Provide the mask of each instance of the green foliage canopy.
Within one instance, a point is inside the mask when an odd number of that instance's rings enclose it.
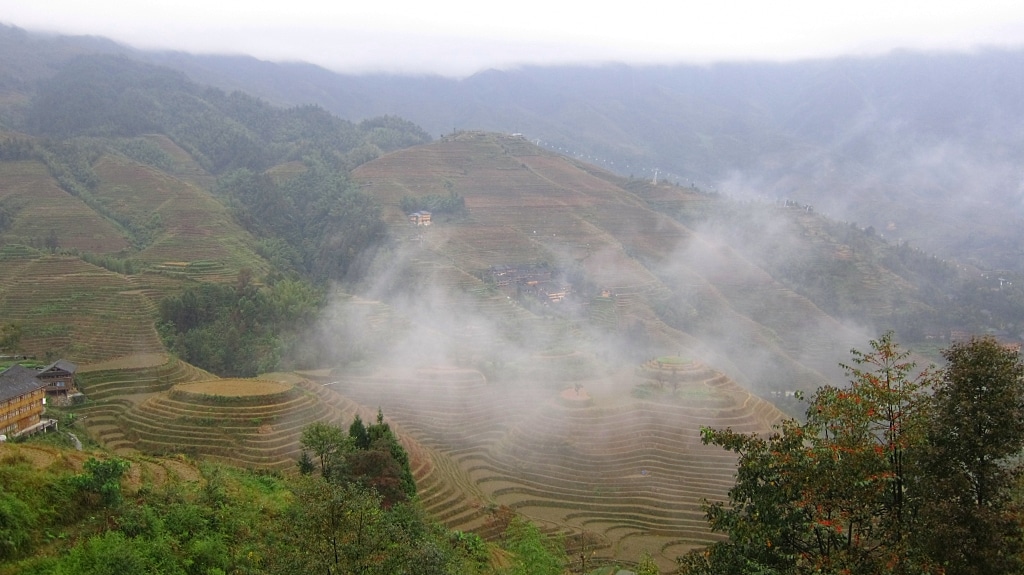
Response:
[[[736,484],[729,492],[729,501],[707,505],[706,514],[713,530],[727,534],[728,540],[679,558],[684,574],[731,573],[1013,573],[1019,564],[1020,524],[1008,493],[1019,466],[1010,459],[1024,449],[1024,433],[1020,422],[1024,397],[1020,359],[990,339],[955,345],[945,352],[949,365],[943,373],[930,368],[919,371],[888,334],[873,342],[868,353],[853,351],[853,365],[845,366],[851,379],[849,388],[821,387],[808,404],[805,423],[787,420],[768,438],[725,430],[703,429],[703,440],[739,454]]]
[[[285,279],[263,287],[253,284],[247,273],[243,273],[235,286],[205,283],[185,289],[180,295],[166,298],[160,304],[161,334],[170,349],[183,359],[220,375],[248,377],[278,369],[287,358],[297,362],[302,354],[299,349],[302,331],[308,328],[322,304],[323,293],[301,280]]]
[[[567,561],[564,548],[559,541],[545,536],[536,525],[518,517],[513,519],[504,533],[503,547],[514,555],[514,562],[511,567],[502,572],[502,575],[560,575],[564,572]]]
[[[73,485],[81,491],[96,496],[103,505],[110,507],[118,505],[122,501],[121,487],[120,483],[121,479],[130,467],[130,463],[124,459],[112,458],[105,460],[90,458],[84,463],[85,473],[74,476],[71,480]]]
[[[384,237],[385,227],[380,217],[380,207],[370,198],[350,186],[344,169],[336,162],[320,156],[309,156],[304,159],[302,171],[295,175],[279,178],[245,169],[230,172],[219,180],[216,192],[226,198],[239,222],[257,237],[276,239],[284,243],[269,251],[285,269],[290,269],[319,280],[358,280],[362,271],[359,265]]]
[[[448,196],[437,194],[429,194],[421,196],[404,196],[400,201],[400,206],[404,213],[411,213],[419,211],[428,211],[434,214],[466,215],[467,211],[465,203],[465,198],[454,191],[450,189]],[[447,181],[446,184],[451,185]]]
[[[955,343],[943,352],[949,364],[934,394],[934,413],[928,432],[928,446],[923,463],[924,490],[928,493],[929,504],[924,510],[922,520],[929,527],[921,531],[920,544],[952,573],[972,574],[1017,573],[1022,569],[1020,505],[1010,497],[1022,471],[1017,461],[1024,447],[1024,368],[1018,351],[1004,347],[991,337]]]
[[[290,575],[294,573],[468,575],[490,573],[485,544],[476,536],[448,531],[428,518],[414,503],[386,507],[372,490],[354,483],[327,481],[319,477],[288,478],[264,472],[247,471],[215,465],[199,466],[200,481],[180,481],[170,474],[157,484],[150,483],[142,473],[142,485],[124,488],[124,499],[99,518],[92,508],[79,509],[74,503],[81,494],[74,485],[80,481],[91,487],[106,485],[129,460],[110,459],[87,464],[89,472],[78,474],[60,464],[38,469],[26,458],[6,454],[0,469],[0,572],[27,575],[120,575],[139,573],[157,573],[173,575]],[[148,460],[147,464],[160,465],[160,461]]]
[[[351,483],[374,489],[381,498],[382,505],[388,507],[413,499],[416,494],[416,487],[409,460],[408,454],[383,418],[383,413],[378,410],[377,423],[367,426],[357,414],[346,434],[341,428],[322,423],[313,423],[303,430],[300,442],[304,449],[313,453],[319,461],[322,478],[344,483]],[[299,467],[309,467],[300,458]]]

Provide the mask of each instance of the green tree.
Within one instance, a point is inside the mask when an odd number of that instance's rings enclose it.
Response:
[[[298,464],[299,471],[303,475],[310,475],[315,469],[315,465],[308,453],[304,448],[301,452]]]
[[[318,573],[332,575],[388,575],[402,573],[429,575],[469,575],[480,572],[487,555],[483,542],[479,539],[448,531],[427,519],[422,509],[412,505],[397,505],[387,509],[376,492],[353,483],[341,482],[336,478],[302,477],[293,484],[293,505],[284,516],[287,528],[282,530],[283,542],[280,556],[275,558],[272,573]]]
[[[365,425],[359,415],[357,414],[349,428],[349,436],[353,439],[355,447],[358,449],[368,449],[370,445],[370,438]]]
[[[400,499],[411,498],[416,495],[416,487],[407,451],[402,446],[388,424],[384,420],[383,412],[378,408],[376,423],[367,427],[367,435],[370,441],[370,449],[386,452],[390,458],[394,460],[397,465],[398,475],[398,489],[405,495]]]
[[[934,395],[935,413],[928,436],[929,448],[922,472],[931,504],[925,514],[926,528],[921,531],[926,549],[944,565],[949,574],[984,574],[1017,573],[1021,572],[1021,528],[1019,522],[1020,506],[1009,497],[1022,468],[1016,459],[1024,449],[1024,366],[1017,351],[1008,349],[990,337],[952,344],[943,354],[948,363],[944,376]]]
[[[389,508],[397,503],[412,499],[416,494],[416,487],[407,452],[400,443],[379,408],[375,424],[366,426],[360,416],[356,416],[349,428],[347,439],[351,447],[342,458],[336,458],[333,463],[334,469],[330,471],[331,476],[341,481],[350,481],[375,490],[382,497],[383,505]]]
[[[351,441],[340,428],[320,422],[316,422],[303,429],[300,439],[300,444],[304,449],[313,453],[320,463],[321,475],[325,478],[329,477],[334,466],[343,459],[345,454],[352,450]]]
[[[20,343],[23,331],[21,324],[17,323],[9,323],[0,327],[0,351],[4,351],[9,353],[16,354]]]
[[[399,502],[406,501],[410,496],[403,490],[402,475],[402,467],[391,454],[386,445],[378,444],[369,449],[363,450],[357,450],[347,455],[345,463],[345,479],[365,487],[373,489],[381,498],[381,503],[384,507],[389,508]]]
[[[895,342],[891,331],[871,343],[871,352],[865,353],[852,349],[853,365],[842,365],[852,379],[849,390],[825,388],[819,391],[816,409],[808,412],[808,425],[815,425],[831,449],[862,455],[864,467],[854,470],[853,481],[858,482],[868,480],[879,490],[860,503],[867,504],[877,502],[876,525],[863,535],[877,535],[888,549],[899,570],[908,550],[908,527],[913,511],[924,503],[919,486],[912,485],[916,475],[914,469],[929,426],[931,391],[940,379],[940,374],[932,367],[916,372],[916,364],[910,360],[910,351],[901,349]],[[848,459],[841,467],[845,470],[853,467]]]
[[[74,476],[71,480],[72,484],[82,491],[96,496],[103,505],[110,507],[118,505],[122,499],[120,484],[121,479],[130,467],[130,462],[119,458],[113,458],[105,460],[101,460],[94,458],[89,458],[84,465],[85,473]]]
[[[636,575],[660,575],[660,570],[648,551],[644,551],[641,556],[636,569]]]
[[[354,485],[310,477],[302,480],[295,489],[296,505],[292,510],[294,530],[295,559],[301,568],[297,572],[337,574],[360,573],[374,573],[378,571],[364,569],[372,563],[376,552],[385,542],[381,540],[380,533],[382,511],[375,495]]]
[[[504,533],[503,547],[514,555],[514,561],[512,566],[502,571],[502,575],[563,575],[567,561],[564,548],[559,541],[545,536],[536,525],[518,517],[513,519]]]
[[[684,573],[919,573],[937,571],[937,566],[912,546],[910,536],[918,507],[926,502],[913,469],[923,447],[928,420],[929,390],[937,375],[929,368],[915,373],[915,365],[893,341],[890,333],[871,343],[870,353],[853,352],[853,366],[845,366],[851,379],[849,388],[821,387],[808,404],[805,423],[787,420],[768,438],[725,430],[703,429],[702,440],[739,454],[736,484],[729,492],[729,503],[710,504],[705,510],[712,529],[728,535],[728,541],[713,544],[707,550],[692,552],[679,560]]]

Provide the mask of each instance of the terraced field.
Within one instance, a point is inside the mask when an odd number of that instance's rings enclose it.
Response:
[[[204,189],[211,189],[215,182],[216,178],[204,170],[196,160],[183,149],[166,136],[162,134],[150,134],[143,137],[159,147],[168,157],[171,163],[170,173],[176,177]]]
[[[405,195],[445,192],[439,186],[441,181],[454,182],[452,190],[463,195],[471,215],[468,219],[438,225],[421,232],[421,239],[428,248],[448,256],[460,267],[471,273],[486,269],[492,265],[546,262],[563,267],[575,262],[585,267],[599,285],[644,283],[655,280],[652,275],[623,251],[620,239],[592,223],[598,211],[634,211],[640,204],[614,186],[577,170],[566,170],[567,163],[544,156],[513,157],[495,154],[494,164],[465,160],[481,149],[478,141],[451,141],[421,149],[415,154],[402,155],[403,171],[396,174],[387,161],[369,163],[357,170],[357,176],[371,182],[372,193],[384,203],[387,220],[400,229],[408,224],[397,206]],[[582,190],[570,183],[573,177],[582,179]],[[432,169],[438,176],[429,178]],[[561,166],[560,172],[550,166]]]
[[[0,324],[17,323],[23,327],[17,353],[42,357],[64,357],[82,366],[126,356],[164,352],[155,328],[159,300],[182,290],[186,281],[233,282],[242,268],[259,276],[270,267],[253,249],[255,240],[234,222],[225,206],[196,184],[210,185],[210,177],[178,147],[161,135],[149,138],[168,153],[175,176],[115,154],[102,155],[91,167],[94,180],[80,198],[62,190],[44,163],[37,161],[0,161],[0,199],[5,217],[0,246]],[[115,274],[99,264],[124,272]]]
[[[132,354],[162,352],[163,347],[154,328],[155,306],[127,277],[92,265],[72,256],[32,256],[5,260],[0,272],[0,322],[18,322],[25,327],[19,347],[20,352],[43,357],[47,354],[57,354],[77,363],[92,363]]]
[[[70,248],[97,253],[113,253],[129,247],[128,239],[118,227],[98,214],[81,200],[61,189],[42,161],[0,161],[0,203],[13,212],[13,222],[0,235],[0,242],[35,243],[41,247],[51,242],[62,248]]]
[[[629,372],[532,386],[524,381],[503,385],[490,383],[477,371],[455,368],[390,371],[368,376],[347,376],[331,385],[332,389],[365,405],[380,405],[386,414],[430,452],[431,467],[416,472],[425,507],[453,528],[482,530],[487,535],[487,505],[507,505],[574,542],[584,535],[602,557],[637,557],[642,549],[652,552],[666,570],[683,550],[712,541],[699,507],[701,499],[723,500],[733,481],[735,460],[729,453],[700,444],[701,425],[764,432],[782,415],[770,404],[749,394],[723,375],[696,362],[669,366],[652,362]],[[670,394],[676,400],[640,401],[629,396],[634,386],[674,377],[678,388]],[[569,355],[559,360],[536,358],[540,364],[548,363],[550,373],[564,370],[565,364],[581,365]],[[572,401],[576,385],[589,401]]]
[[[201,473],[195,464],[181,459],[139,457],[134,459],[126,475],[124,487],[131,493],[137,492],[144,483],[154,486],[163,486],[168,480],[177,481],[192,482],[201,480]],[[85,463],[89,458],[96,457],[102,459],[109,455],[103,452],[71,451],[37,443],[23,444],[6,443],[0,444],[0,461],[28,461],[34,468],[41,469],[57,464],[69,467],[77,472],[82,472]]]
[[[153,168],[114,156],[104,156],[96,165],[94,169],[101,182],[95,193],[98,200],[121,219],[132,222],[135,227],[151,229],[152,242],[133,258],[165,273],[185,278],[209,281],[232,281],[243,267],[258,273],[266,269],[266,263],[254,253],[249,237],[234,221],[225,207],[206,192],[185,181],[172,177]]]
[[[670,205],[676,209],[706,204],[708,198],[676,186],[639,184],[538,149],[520,138],[484,133],[461,133],[434,143],[392,153],[359,167],[352,176],[367,192],[380,199],[393,235],[403,241],[403,259],[388,264],[418,284],[437,285],[452,301],[445,304],[454,313],[476,309],[497,313],[503,326],[515,325],[519,333],[540,334],[547,328],[487,293],[486,270],[492,266],[542,263],[584,279],[591,292],[581,294],[590,328],[618,331],[628,328],[655,347],[689,349],[710,360],[742,384],[766,393],[787,389],[812,390],[841,374],[835,367],[849,349],[869,338],[828,316],[808,300],[775,281],[769,274],[737,253],[721,238],[688,228],[653,207]],[[455,193],[463,196],[469,214],[455,219],[441,214],[429,228],[410,226],[400,207],[403,197]],[[559,344],[558,334],[537,335],[532,351]],[[516,331],[504,330],[503,338],[515,340]]]
[[[302,428],[315,420],[348,424],[358,407],[335,396],[328,396],[320,386],[294,376],[283,375],[271,380],[221,380],[184,363],[172,359],[161,365],[131,369],[117,369],[88,372],[82,376],[82,389],[92,401],[80,410],[85,426],[93,437],[116,452],[141,452],[153,454],[184,454],[207,457],[240,466],[279,469],[293,467],[299,453],[298,438]]]

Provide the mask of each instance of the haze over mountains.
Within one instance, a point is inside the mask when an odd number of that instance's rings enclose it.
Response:
[[[1021,271],[1020,242],[1024,171],[1018,160],[1024,148],[1024,52],[1003,50],[927,54],[899,52],[872,58],[849,58],[780,64],[744,63],[703,66],[593,66],[531,67],[483,72],[461,80],[428,76],[344,75],[306,64],[277,64],[248,58],[140,52],[96,39],[66,38],[36,45],[36,53],[8,61],[7,68],[27,67],[43,53],[52,53],[49,63],[18,75],[27,80],[72,54],[87,51],[114,52],[179,69],[197,81],[230,90],[238,89],[280,105],[318,104],[341,117],[354,121],[387,114],[409,119],[433,135],[476,129],[521,133],[542,145],[595,162],[621,175],[652,178],[656,170],[673,181],[769,201],[788,199],[811,205],[834,218],[854,222],[933,253],[990,268]],[[20,33],[6,29],[7,42]]]
[[[21,325],[20,354],[62,356],[86,366],[92,435],[112,449],[168,450],[162,429],[195,453],[282,468],[295,458],[302,417],[337,421],[382,404],[413,451],[429,505],[454,527],[481,528],[488,503],[509,504],[566,533],[597,532],[610,557],[648,536],[668,565],[674,554],[709,540],[700,517],[699,496],[720,497],[728,486],[732,462],[697,445],[699,424],[766,431],[784,410],[799,411],[791,393],[841,381],[848,350],[887,330],[923,354],[933,353],[956,333],[992,333],[1011,343],[1024,332],[1024,281],[1020,281],[1022,109],[1021,53],[989,52],[966,55],[895,54],[874,59],[701,67],[567,67],[490,71],[460,81],[433,77],[345,76],[303,64],[272,64],[247,58],[140,52],[97,38],[53,38],[0,27],[0,93],[0,326]],[[188,406],[170,395],[174,383],[212,377],[185,362],[221,375],[243,376],[288,369],[298,384],[269,430],[245,417],[232,437],[194,428]],[[643,446],[610,441],[623,428]],[[582,488],[573,476],[584,466],[594,474]]]
[[[472,128],[522,134],[526,140],[631,179],[666,181],[769,205],[793,204],[846,222],[825,235],[834,243],[851,245],[850,230],[881,235],[905,253],[950,257],[992,273],[973,281],[1009,289],[1020,270],[1021,197],[1024,179],[1016,159],[1024,144],[1022,53],[999,51],[958,54],[895,53],[885,57],[774,64],[656,67],[596,66],[488,71],[459,81],[437,77],[345,76],[305,64],[275,64],[248,58],[141,52],[99,38],[43,36],[4,26],[0,39],[4,52],[15,56],[0,63],[3,125],[56,136],[99,135],[87,126],[103,124],[133,103],[137,70],[110,79],[94,55],[105,54],[157,64],[146,91],[180,82],[156,70],[178,69],[198,83],[240,90],[283,105],[315,103],[343,118],[357,120],[387,113],[412,120],[436,136]],[[835,278],[851,276],[807,248],[779,230],[792,226],[751,214],[742,234],[733,223],[702,220],[721,239],[831,315],[855,320],[870,331],[896,327],[920,337],[954,327],[985,326],[1015,335],[1016,317],[989,303],[971,303],[997,323],[971,316],[936,321],[944,298],[955,297],[962,306],[969,297],[957,294],[965,284],[917,287],[942,296],[921,306],[901,304],[906,295],[880,297],[864,317],[868,290],[837,286]],[[49,86],[50,96],[75,93],[75,83],[93,78],[99,100],[61,119],[34,100],[39,86]],[[214,175],[248,162],[237,146],[197,160]],[[134,126],[120,116],[121,129],[138,135],[160,127],[142,116]],[[346,162],[355,166],[378,153],[359,147]],[[376,140],[380,151],[424,140],[425,133],[405,142]],[[917,281],[944,277],[917,271]],[[455,179],[439,176],[460,191]],[[208,186],[212,179],[192,181]],[[253,166],[270,167],[264,159]]]
[[[567,154],[591,159],[620,174],[651,178],[658,169],[663,177],[741,196],[768,200],[787,199],[810,204],[834,217],[873,226],[893,239],[902,239],[927,250],[996,268],[1020,270],[1019,252],[1024,174],[1018,159],[1024,147],[1024,80],[1020,79],[1024,53],[989,51],[970,54],[893,53],[888,56],[774,64],[638,67],[619,65],[493,70],[459,80],[432,77],[346,76],[299,64],[270,64],[247,59],[163,55],[156,61],[179,68],[198,80],[227,88],[243,89],[279,103],[316,102],[349,120],[391,113],[412,120],[434,135],[461,129],[480,129],[520,133]]]

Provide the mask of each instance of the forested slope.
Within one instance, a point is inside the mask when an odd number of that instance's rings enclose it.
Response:
[[[228,94],[189,82],[182,74],[118,56],[77,56],[35,84],[11,82],[24,100],[5,109],[21,119],[0,133],[0,238],[5,256],[3,300],[8,302],[0,324],[23,326],[16,351],[33,355],[64,356],[77,361],[97,361],[163,347],[153,336],[160,302],[196,282],[232,283],[250,277],[269,292],[282,280],[316,283],[331,280],[359,280],[358,261],[384,239],[376,204],[348,183],[348,169],[395,147],[430,140],[420,129],[398,118],[381,118],[354,125],[313,106],[282,110],[240,93]],[[148,343],[117,349],[100,341],[104,333],[116,332],[129,310],[148,325]],[[234,340],[224,329],[278,341],[282,334],[253,329],[255,317],[244,322],[236,317],[231,328],[218,328],[217,345]],[[125,296],[93,309],[92,289],[142,297],[142,308]],[[82,313],[107,318],[106,327],[75,328]],[[75,293],[62,299],[52,290],[25,290],[46,283],[63,286]],[[220,371],[252,373],[252,368],[238,368],[244,361],[219,361]],[[262,307],[260,324],[282,326],[274,322],[289,321]],[[202,364],[218,352],[206,349],[185,357]],[[302,306],[316,306],[320,295],[302,295]],[[266,347],[263,343],[242,354],[249,356]],[[50,266],[32,265],[38,261],[54,261]]]

